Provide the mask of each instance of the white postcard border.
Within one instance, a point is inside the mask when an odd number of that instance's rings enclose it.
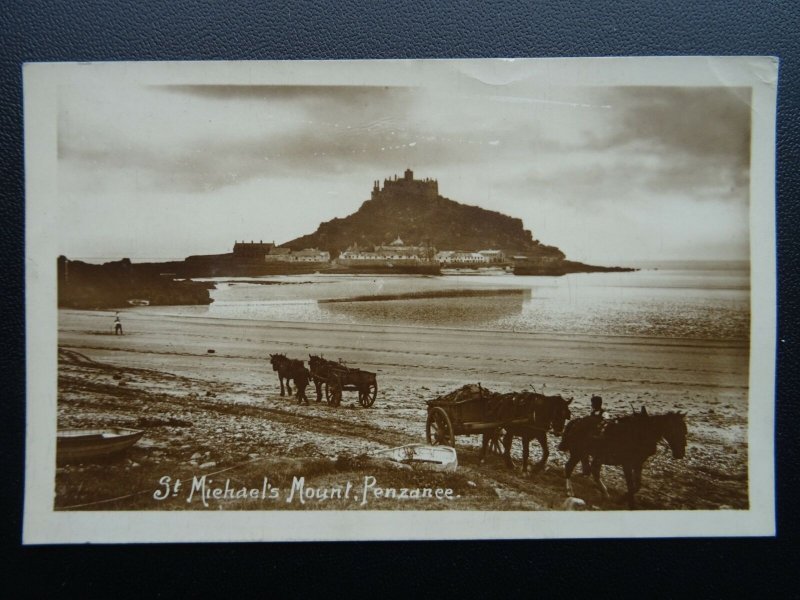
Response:
[[[26,275],[27,397],[25,505],[23,539],[24,544],[149,542],[554,538],[765,536],[775,535],[774,484],[774,382],[776,327],[775,194],[775,128],[777,59],[766,57],[639,57],[635,58],[358,61],[98,63],[26,64],[24,70],[25,155],[26,165]],[[435,85],[467,84],[474,80],[500,85],[527,77],[544,85],[615,85],[752,86],[751,228],[751,334],[748,429],[749,455],[749,510],[692,511],[514,512],[462,511],[118,511],[67,512],[54,510],[57,344],[56,273],[57,199],[57,88],[64,83],[99,84],[111,77],[130,83],[324,84]]]

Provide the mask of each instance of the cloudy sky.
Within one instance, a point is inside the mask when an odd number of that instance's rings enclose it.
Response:
[[[541,242],[559,246],[569,258],[602,264],[665,259],[747,259],[749,250],[748,233],[750,115],[748,89],[651,87],[559,88],[513,84],[462,89],[434,87],[126,85],[60,87],[58,125],[59,252],[75,259],[160,259],[230,251],[235,239],[284,242],[315,230],[320,222],[352,213],[369,197],[372,181],[413,169],[418,178],[437,178],[441,195],[519,217]]]

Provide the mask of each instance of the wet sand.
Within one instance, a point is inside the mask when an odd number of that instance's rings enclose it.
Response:
[[[677,462],[664,447],[645,467],[643,486],[637,497],[643,508],[747,508],[747,382],[748,348],[747,342],[656,338],[516,333],[386,326],[289,323],[159,315],[134,310],[122,312],[125,336],[112,335],[113,312],[59,310],[59,387],[59,427],[122,426],[146,427],[145,438],[124,458],[95,472],[91,466],[66,466],[58,469],[56,506],[65,508],[116,496],[106,486],[76,485],[94,476],[112,481],[119,497],[139,490],[167,468],[211,471],[246,461],[301,460],[359,454],[386,447],[425,441],[425,401],[465,384],[478,382],[496,392],[530,388],[574,397],[573,416],[588,414],[591,394],[601,394],[611,417],[645,405],[651,414],[676,409],[686,411],[689,434],[687,457]],[[562,474],[565,457],[555,449],[558,439],[550,437],[551,453],[548,470],[529,476],[507,470],[495,456],[479,465],[476,452],[480,437],[458,437],[460,472],[472,483],[449,508],[524,509],[559,508],[565,497]],[[315,403],[299,407],[293,398],[280,398],[278,381],[268,362],[269,352],[307,359],[310,352],[378,373],[378,398],[371,410],[359,407],[355,392],[345,392],[341,408]],[[598,509],[624,509],[619,499],[603,500],[590,480],[574,476],[576,495]],[[620,469],[604,466],[604,480],[615,493],[625,491]],[[165,508],[133,498],[93,508]],[[513,455],[521,454],[518,440]]]

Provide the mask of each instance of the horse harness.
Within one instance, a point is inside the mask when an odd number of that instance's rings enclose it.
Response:
[[[515,393],[509,394],[494,394],[487,399],[487,414],[495,415],[500,418],[503,408],[511,407],[512,416],[516,417],[520,409],[527,409],[528,405],[526,401],[531,400],[523,395]],[[513,424],[529,429],[546,433],[552,429],[552,425],[553,415],[550,413],[547,425],[543,427],[531,424],[532,418],[526,418],[526,422]],[[538,406],[534,405],[530,415],[535,415],[536,411],[541,405]]]

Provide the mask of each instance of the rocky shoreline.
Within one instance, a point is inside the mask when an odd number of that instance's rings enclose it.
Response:
[[[59,310],[58,427],[65,428],[129,427],[144,430],[145,436],[125,454],[104,464],[66,464],[56,469],[56,510],[182,510],[363,509],[360,503],[335,500],[308,503],[286,502],[294,477],[305,477],[305,484],[319,489],[375,477],[381,486],[403,488],[430,487],[452,489],[459,498],[452,501],[383,499],[367,506],[374,510],[563,510],[566,496],[563,475],[565,456],[557,450],[558,438],[550,435],[549,469],[526,475],[506,467],[497,455],[480,462],[480,436],[457,437],[458,469],[452,475],[393,468],[370,461],[364,455],[392,447],[425,441],[426,401],[478,380],[491,390],[510,391],[537,386],[574,398],[573,418],[589,413],[589,396],[601,390],[610,417],[630,413],[632,405],[656,413],[679,409],[686,412],[690,438],[685,459],[675,461],[667,451],[659,451],[648,463],[638,501],[643,509],[747,509],[748,503],[747,392],[747,345],[742,343],[638,338],[634,353],[627,338],[505,334],[501,345],[491,332],[407,328],[385,336],[380,326],[339,327],[326,325],[187,318],[128,311],[125,337],[108,334],[106,314]],[[345,392],[342,406],[333,408],[324,401],[301,406],[293,397],[281,397],[278,381],[267,360],[268,352],[283,351],[296,359],[315,351],[378,373],[379,397],[371,409],[359,407],[355,392]],[[208,505],[184,495],[159,501],[155,496],[165,475],[188,482],[206,475],[217,485],[261,490],[264,478],[283,492],[283,500],[214,498]],[[624,511],[626,504],[616,496],[626,486],[621,470],[608,466],[602,475],[614,496],[604,501],[591,479],[574,476],[575,493],[589,508]],[[522,449],[517,439],[511,456],[518,461]]]
[[[640,269],[635,268],[614,266],[608,267],[587,264],[568,260],[564,260],[556,263],[546,264],[538,264],[518,263],[514,265],[514,275],[552,276],[561,276],[576,273],[602,273],[625,272],[633,272]]]
[[[214,283],[172,279],[172,274],[159,274],[134,264],[128,259],[96,265],[77,261],[71,261],[62,256],[58,260],[58,306],[66,308],[96,309],[123,308],[133,304],[164,305],[209,305],[212,301],[209,291],[215,287]]]
[[[63,256],[58,258],[58,306],[65,308],[97,309],[126,307],[138,300],[143,301],[150,305],[206,305],[213,302],[208,291],[215,288],[214,282],[192,282],[192,278],[249,277],[325,274],[330,275],[417,275],[438,276],[444,274],[439,264],[343,266],[334,261],[323,263],[271,263],[238,261],[231,255],[190,256],[186,260],[154,263],[133,263],[127,258],[97,265],[69,259]],[[568,260],[548,262],[535,261],[514,263],[513,270],[514,275],[561,276],[572,273],[627,272],[638,270],[633,268],[596,266]],[[472,267],[464,266],[459,271],[469,272]],[[478,274],[482,268],[476,266],[471,269]]]

